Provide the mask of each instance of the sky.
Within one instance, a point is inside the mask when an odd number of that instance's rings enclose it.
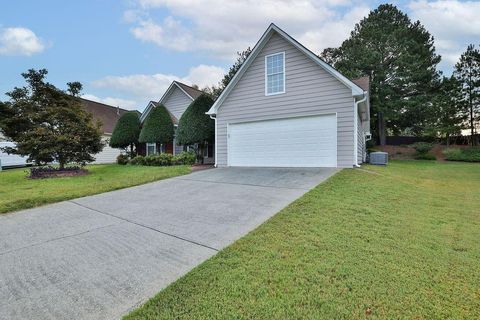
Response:
[[[67,81],[79,81],[84,85],[83,93],[85,98],[128,109],[143,110],[151,99],[158,101],[173,79],[202,87],[218,83],[235,59],[236,53],[254,45],[272,21],[317,54],[325,48],[338,46],[346,39],[356,23],[383,2],[355,0],[315,0],[290,1],[282,0],[234,0],[86,0],[78,1],[50,0],[10,1],[2,0],[0,12],[0,100],[6,100],[4,93],[24,84],[21,74],[31,68],[46,68],[49,72],[46,80],[65,90]],[[438,68],[447,75],[451,74],[453,66],[469,43],[480,44],[480,1],[435,0],[391,1],[413,20],[419,20],[434,37],[437,51],[443,58]]]

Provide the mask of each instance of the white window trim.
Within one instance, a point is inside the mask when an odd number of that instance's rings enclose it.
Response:
[[[148,148],[152,146],[154,147],[154,151],[153,155],[155,155],[157,152],[156,143],[146,143],[146,155],[148,156],[150,155],[148,151],[150,149]]]
[[[265,56],[265,62],[264,60],[265,68],[265,96],[270,96],[274,95],[283,94],[286,92],[285,71],[285,67],[286,63],[285,58],[285,51],[281,51],[283,52],[278,52],[271,54]],[[272,93],[268,93],[268,83],[267,64],[267,59],[272,56],[279,55],[280,53],[283,57],[283,91],[279,92]]]

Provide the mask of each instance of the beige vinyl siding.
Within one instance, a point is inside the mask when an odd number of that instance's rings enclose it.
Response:
[[[227,152],[227,124],[230,123],[322,114],[337,114],[337,166],[342,167],[352,167],[354,160],[354,146],[353,99],[351,90],[281,37],[274,33],[220,107],[217,114],[217,166],[224,166],[228,165]],[[285,52],[285,87],[286,93],[277,95],[265,96],[265,56],[280,52]]]
[[[179,121],[184,111],[185,111],[192,101],[185,93],[176,86],[172,90],[168,96],[163,102],[164,105]]]
[[[116,162],[116,160],[117,156],[121,153],[121,149],[113,148],[108,145],[109,139],[110,139],[110,135],[102,135],[102,140],[105,144],[103,150],[99,153],[95,155],[94,154],[95,159],[94,163],[97,164],[108,163],[112,163]]]

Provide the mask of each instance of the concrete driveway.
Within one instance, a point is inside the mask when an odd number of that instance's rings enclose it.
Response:
[[[196,172],[188,175],[125,189],[0,216],[0,319],[117,319],[218,251],[250,231],[307,191],[335,173],[335,169],[234,168],[220,168]]]

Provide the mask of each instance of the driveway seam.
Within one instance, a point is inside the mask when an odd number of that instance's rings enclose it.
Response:
[[[185,238],[169,233],[160,230],[140,223],[124,218],[117,216],[113,214],[92,208],[76,202],[72,200],[67,201],[69,202],[84,208],[101,214],[116,218],[123,221],[154,231],[158,233],[178,239],[193,244],[218,252],[220,250],[219,249],[206,245],[196,241]]]
[[[232,185],[237,185],[250,186],[266,188],[281,189],[299,190],[308,191],[312,189],[314,187],[310,188],[303,188],[287,187],[273,186],[257,185],[257,184],[239,183],[226,182],[218,181],[213,181],[197,179],[176,178],[173,178],[177,180],[191,181],[195,181],[209,183],[223,184]]]
[[[113,226],[117,224],[118,223],[113,223],[108,225],[107,225],[90,229],[82,232],[63,236],[46,240],[42,242],[34,243],[26,246],[20,247],[2,252],[0,252],[0,256],[10,253],[33,247],[56,241],[81,235],[94,231]]]

